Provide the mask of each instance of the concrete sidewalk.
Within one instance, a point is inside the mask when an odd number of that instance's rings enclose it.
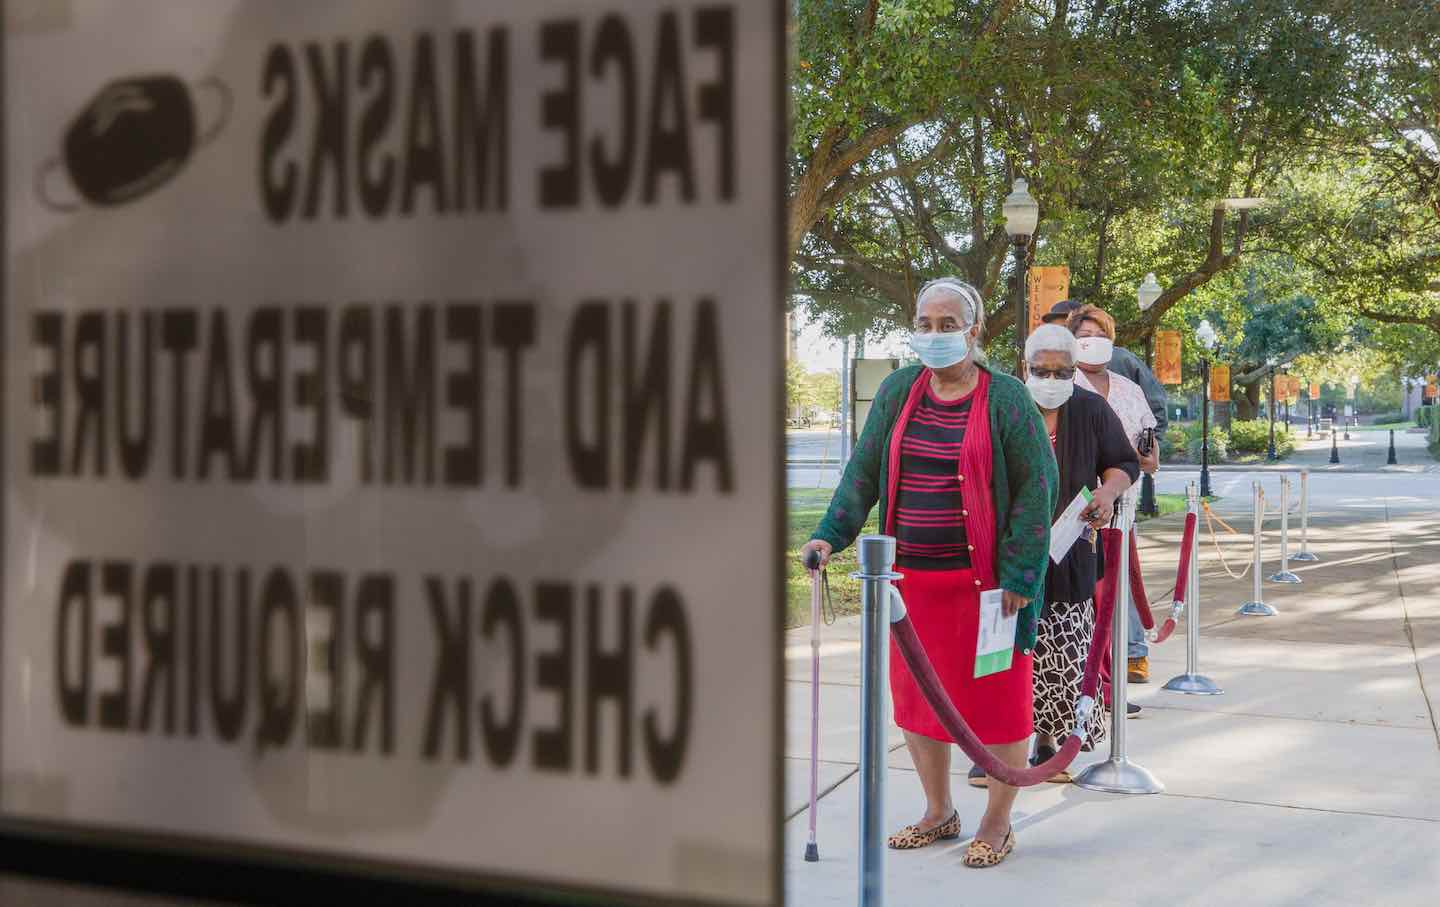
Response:
[[[1331,464],[1332,442],[1328,434],[1305,440],[1303,423],[1298,428],[1296,449],[1291,455],[1276,463],[1264,462],[1210,465],[1213,472],[1238,471],[1291,471],[1304,467],[1318,473],[1440,474],[1440,463],[1427,451],[1427,435],[1421,431],[1396,430],[1395,437],[1397,464],[1388,466],[1389,431],[1352,430],[1348,441],[1341,432],[1333,442],[1341,462]],[[823,433],[792,432],[787,437],[787,467],[793,470],[834,471],[838,463],[838,435],[831,444]],[[1170,468],[1198,468],[1198,464],[1172,464]]]
[[[1130,687],[1144,714],[1128,724],[1131,759],[1150,769],[1168,788],[1157,796],[1106,795],[1050,783],[1022,792],[1016,811],[1017,852],[1000,868],[975,872],[960,865],[965,842],[888,855],[886,885],[890,905],[968,904],[1071,905],[1160,900],[1180,904],[1431,904],[1440,899],[1440,541],[1440,489],[1420,495],[1375,496],[1366,508],[1336,508],[1313,513],[1310,537],[1317,564],[1291,564],[1303,585],[1263,584],[1265,598],[1282,612],[1275,618],[1238,618],[1234,609],[1251,595],[1251,579],[1230,579],[1202,522],[1201,669],[1226,689],[1219,697],[1188,697],[1162,692],[1159,686],[1184,669],[1184,633],[1152,649],[1152,684]],[[789,688],[787,879],[789,904],[855,904],[857,883],[858,620],[851,618],[825,629],[822,665],[822,766],[818,864],[804,864],[809,736],[809,630],[794,630],[787,637]],[[1182,521],[1172,516],[1142,526],[1141,555],[1157,618],[1164,619]],[[924,800],[897,731],[892,729],[886,828],[898,828],[920,816]],[[984,793],[964,785],[969,762],[956,750],[954,793],[968,840],[983,810]],[[1236,573],[1249,563],[1250,536],[1232,536],[1217,525],[1220,549]],[[1226,499],[1218,512],[1239,529],[1248,529],[1246,501]],[[1278,516],[1267,523],[1265,576],[1277,570]],[[1349,481],[1343,476],[1314,476],[1313,485]],[[1099,753],[1082,755],[1082,765],[1105,757]]]

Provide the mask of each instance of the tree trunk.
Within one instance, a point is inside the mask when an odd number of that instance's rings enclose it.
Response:
[[[1236,417],[1242,420],[1252,420],[1258,417],[1262,381],[1258,379],[1248,384],[1241,385],[1242,394],[1233,395],[1236,411]]]

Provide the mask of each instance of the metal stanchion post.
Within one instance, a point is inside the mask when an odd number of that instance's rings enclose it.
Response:
[[[1319,560],[1317,556],[1309,551],[1308,546],[1309,494],[1308,488],[1309,468],[1302,468],[1300,472],[1301,518],[1301,540],[1300,551],[1290,559],[1299,562],[1315,562]]]
[[[1253,489],[1254,527],[1253,532],[1253,586],[1252,599],[1241,605],[1236,613],[1248,616],[1274,616],[1278,613],[1276,609],[1264,602],[1261,585],[1262,560],[1264,492],[1260,482],[1254,482]]]
[[[1187,647],[1187,661],[1185,673],[1174,677],[1163,686],[1163,690],[1194,695],[1217,695],[1223,692],[1210,678],[1198,672],[1199,627],[1200,623],[1199,604],[1199,540],[1198,521],[1200,510],[1200,501],[1196,485],[1192,482],[1187,489],[1189,512],[1197,515],[1197,528],[1191,540],[1190,561],[1190,570],[1186,585],[1185,596]]]
[[[1127,670],[1128,620],[1132,605],[1129,581],[1129,529],[1123,513],[1124,501],[1123,497],[1115,503],[1115,523],[1120,529],[1120,558],[1116,573],[1116,597],[1111,634],[1111,704],[1110,755],[1108,760],[1089,766],[1074,777],[1074,783],[1080,787],[1114,793],[1146,794],[1163,792],[1164,787],[1148,770],[1128,760],[1126,750],[1126,729],[1128,682]]]
[[[1395,445],[1395,432],[1392,428],[1389,432],[1389,444],[1387,460],[1387,465],[1398,465],[1397,453]]]
[[[1286,583],[1293,586],[1300,582],[1300,577],[1290,572],[1290,475],[1281,475],[1280,480],[1280,569],[1266,577],[1273,583]]]
[[[857,548],[860,571],[853,576],[861,581],[862,629],[860,798],[859,907],[884,907],[884,793],[886,768],[887,700],[891,582],[901,577],[893,571],[896,548],[895,538],[883,535],[869,535],[860,537]]]
[[[1298,576],[1289,570],[1288,525],[1290,489],[1291,482],[1289,475],[1282,475],[1280,480],[1281,484],[1281,530],[1280,553],[1280,570],[1268,577],[1269,581],[1286,584],[1298,584],[1302,582]]]

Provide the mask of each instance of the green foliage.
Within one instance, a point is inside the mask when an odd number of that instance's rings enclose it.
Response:
[[[1429,451],[1436,459],[1440,459],[1440,418],[1431,419],[1428,446]],[[1433,411],[1435,407],[1429,408]]]
[[[786,362],[786,392],[787,412],[794,412],[810,403],[806,381],[806,373],[802,364],[794,359]]]
[[[958,274],[982,289],[997,345],[1012,327],[1007,279],[1014,271],[999,206],[1013,178],[1023,175],[1041,206],[1041,224],[1030,253],[1035,264],[1069,266],[1072,296],[1100,304],[1118,318],[1122,341],[1143,355],[1155,328],[1182,330],[1187,388],[1199,383],[1193,329],[1207,317],[1222,335],[1216,360],[1232,367],[1238,414],[1252,416],[1261,396],[1259,370],[1271,356],[1330,386],[1358,367],[1368,388],[1382,375],[1414,376],[1440,363],[1440,358],[1440,212],[1440,169],[1435,158],[1440,102],[1440,4],[1403,0],[1216,0],[1212,2],[1024,3],[1003,0],[803,0],[793,5],[791,175],[793,286],[831,335],[880,335],[909,322],[918,285],[939,274]],[[1139,313],[1134,288],[1152,270],[1167,291],[1149,313]],[[1214,217],[1215,198],[1262,195],[1269,205]],[[1360,407],[1395,409],[1390,390]]]
[[[1208,447],[1209,462],[1216,463],[1224,461],[1230,456],[1230,443],[1229,438],[1225,432],[1216,429],[1211,435]],[[1196,438],[1187,442],[1186,450],[1188,463],[1202,463],[1202,446],[1200,437]]]
[[[1201,459],[1201,423],[1197,421],[1179,423],[1172,423],[1163,437],[1161,450],[1162,462],[1167,461],[1182,460],[1192,463],[1199,463]],[[1230,455],[1231,445],[1229,434],[1223,429],[1212,423],[1209,428],[1209,458],[1212,463],[1221,462]]]
[[[809,577],[799,559],[799,551],[808,540],[830,503],[831,494],[828,490],[791,488],[788,493],[788,541],[786,557],[787,577],[787,627],[806,625],[810,619],[809,603],[810,583]],[[828,571],[833,602],[838,615],[858,613],[860,601],[859,582],[850,576],[859,569],[854,545],[832,558]],[[873,511],[863,531],[869,533],[878,532],[877,516]]]
[[[1267,453],[1269,448],[1270,423],[1262,418],[1253,420],[1233,421],[1230,427],[1230,438],[1233,449],[1238,454]],[[1283,457],[1293,452],[1296,444],[1294,435],[1287,426],[1277,422],[1275,426],[1275,443],[1277,455]]]
[[[830,414],[838,411],[840,404],[840,386],[838,372],[807,373],[802,364],[791,359],[786,365],[786,416],[799,419],[806,425],[813,414]]]
[[[1183,456],[1189,439],[1184,428],[1178,425],[1170,425],[1160,440],[1162,461],[1170,461]]]
[[[1434,406],[1422,406],[1415,409],[1415,422],[1418,427],[1429,427],[1440,421],[1436,416],[1436,412],[1440,412],[1440,407]]]

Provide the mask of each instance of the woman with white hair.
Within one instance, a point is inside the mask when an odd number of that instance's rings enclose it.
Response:
[[[800,557],[818,552],[822,563],[854,541],[877,502],[882,530],[897,539],[898,585],[912,623],[949,697],[983,743],[1004,763],[1023,768],[1032,728],[1031,654],[1048,553],[1049,529],[1056,500],[1057,472],[1039,413],[1022,383],[977,361],[976,353],[983,326],[983,305],[977,290],[960,280],[947,278],[929,282],[918,294],[911,345],[922,364],[895,370],[879,388],[859,441],[825,515]],[[893,652],[890,675],[894,710],[927,800],[925,814],[889,839],[890,848],[912,849],[961,836],[960,820],[952,802],[949,770],[952,739],[931,710],[898,652]],[[1003,612],[1019,615],[1011,668],[976,678],[980,596],[986,590],[1000,590]],[[995,782],[989,785],[988,806],[965,856],[965,865],[978,868],[999,864],[1015,846],[1009,815],[1018,789]]]
[[[1041,415],[1058,464],[1059,492],[1053,516],[1057,517],[1084,488],[1094,495],[1081,515],[1095,531],[1110,524],[1115,503],[1139,476],[1139,459],[1118,416],[1102,396],[1075,385],[1079,346],[1074,334],[1059,325],[1041,325],[1027,340],[1025,351],[1028,374],[1026,383]],[[1037,748],[1031,764],[1043,764],[1063,744],[1076,710],[1084,667],[1094,633],[1095,609],[1092,601],[1104,561],[1093,544],[1083,537],[1047,573],[1034,657],[1034,725]],[[1087,750],[1104,739],[1106,726],[1104,709],[1092,710],[1087,731]],[[1049,779],[1061,783],[1071,780],[1067,771]]]

